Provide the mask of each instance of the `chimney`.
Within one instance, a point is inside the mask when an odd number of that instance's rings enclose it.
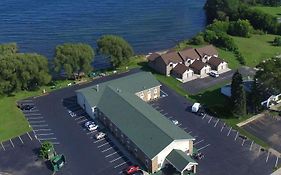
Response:
[[[97,84],[96,87],[96,91],[99,92],[99,84]]]

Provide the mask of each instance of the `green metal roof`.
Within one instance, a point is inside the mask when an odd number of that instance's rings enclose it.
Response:
[[[135,93],[147,89],[157,86],[160,86],[160,84],[154,77],[150,72],[141,72],[133,74],[132,74],[128,76],[109,81],[99,84],[98,85],[98,92],[97,89],[97,85],[92,86],[75,91],[79,93],[83,93],[83,95],[84,95],[90,105],[95,106],[96,106],[100,98],[103,93],[105,87],[107,86],[111,86],[117,89],[119,89],[125,92]]]
[[[143,88],[136,87],[137,84],[142,87],[145,83],[146,89],[151,88],[156,86],[160,86],[160,84],[151,73],[145,73],[141,72],[129,77],[131,83],[126,86],[121,86],[125,89],[120,88],[120,86],[116,86],[118,79],[114,80],[114,83],[110,82],[103,84],[105,86],[98,92],[102,94],[98,96],[87,91],[80,91],[86,96],[87,100],[93,98],[97,97],[95,104],[124,134],[143,152],[151,159],[153,158],[174,140],[181,139],[195,139],[180,128],[176,126],[169,120],[159,112],[135,95],[136,92],[143,90]],[[134,80],[141,82],[135,84]],[[121,81],[126,82],[124,77]],[[132,89],[128,88],[132,84]],[[96,93],[96,90],[91,92]]]
[[[197,162],[190,157],[190,156],[183,152],[184,151],[174,149],[174,150],[171,151],[166,158],[179,172],[182,172],[186,166],[190,163],[194,163],[197,164]]]

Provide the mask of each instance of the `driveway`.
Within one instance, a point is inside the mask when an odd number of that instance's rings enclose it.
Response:
[[[190,112],[191,103],[168,88],[162,85],[162,90],[169,95],[150,104],[157,110],[171,120],[176,120],[180,123],[177,125],[196,138],[194,145],[199,151],[205,155],[204,159],[198,161],[199,164],[198,169],[198,175],[237,175],[235,174],[244,175],[268,175],[271,173],[277,158],[267,152],[260,149],[260,146],[247,139],[243,139],[239,133],[231,128],[227,127],[224,122],[211,116],[206,115],[201,117]]]
[[[201,79],[199,78],[182,84],[182,87],[190,94],[194,95],[199,93],[204,90],[217,84],[222,83],[231,82],[232,78],[233,75],[236,70],[232,70],[222,74],[217,78],[211,77],[209,76],[205,78]],[[245,77],[249,76],[252,77],[255,75],[255,70],[251,68],[244,66],[240,68],[239,67],[239,72]]]
[[[271,147],[280,152],[281,152],[281,117],[264,116],[247,124],[243,126],[244,129],[261,139],[268,143]]]

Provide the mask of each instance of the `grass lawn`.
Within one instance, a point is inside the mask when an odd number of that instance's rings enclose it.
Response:
[[[281,47],[276,46],[272,46],[271,42],[272,42],[277,35],[272,35],[268,34],[266,35],[254,35],[250,38],[234,37],[232,37],[239,48],[240,52],[244,56],[246,61],[246,65],[252,67],[256,66],[258,63],[267,58],[270,58],[274,56],[279,55],[281,54]]]
[[[2,142],[32,130],[33,129],[29,127],[29,124],[21,111],[17,108],[16,103],[19,100],[34,96],[37,96],[42,94],[42,90],[44,89],[48,92],[52,91],[51,86],[45,86],[40,89],[40,90],[29,92],[25,91],[19,92],[14,94],[14,96],[5,97],[1,97],[0,100],[0,142]],[[67,85],[70,81],[57,81],[56,83],[56,87],[59,88],[66,87]]]
[[[260,6],[257,6],[252,8],[258,9],[264,12],[272,15],[276,17],[281,17],[281,6],[277,7]]]
[[[138,68],[142,67],[142,64],[146,62],[147,62],[147,60],[145,56],[143,55],[137,55],[139,56],[135,56],[130,59],[129,62],[125,63],[125,64],[118,67],[117,70],[126,70],[126,66],[127,68],[128,69]]]

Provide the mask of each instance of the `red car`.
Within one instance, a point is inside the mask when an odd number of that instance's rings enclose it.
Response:
[[[126,170],[126,174],[129,174],[127,175],[132,174],[138,172],[140,170],[139,166],[135,165],[133,166],[129,166]]]

